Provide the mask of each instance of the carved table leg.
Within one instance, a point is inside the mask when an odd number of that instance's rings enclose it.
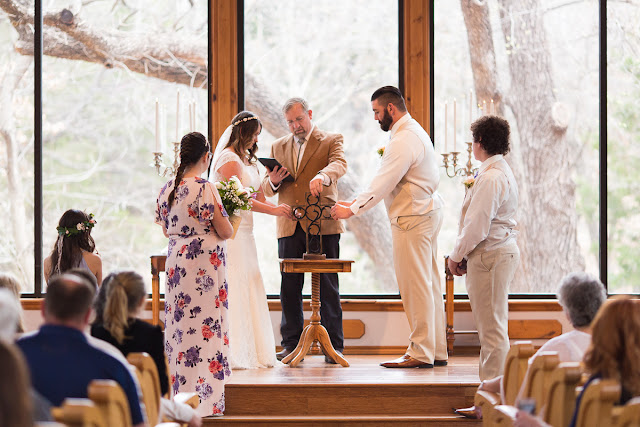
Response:
[[[320,322],[320,273],[313,272],[312,275],[312,292],[311,305],[312,313],[310,319],[310,323],[303,331],[298,344],[292,353],[282,360],[283,363],[289,363],[291,367],[297,366],[307,353],[312,344],[317,340],[323,349],[325,354],[336,362],[345,367],[349,366],[347,360],[336,352],[331,343],[327,332]]]

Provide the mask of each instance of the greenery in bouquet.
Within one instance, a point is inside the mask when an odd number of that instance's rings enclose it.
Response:
[[[216,182],[215,184],[221,197],[222,203],[226,211],[229,216],[233,215],[240,210],[250,210],[252,206],[252,201],[255,197],[257,192],[253,187],[244,187],[238,177],[234,175],[229,180]]]

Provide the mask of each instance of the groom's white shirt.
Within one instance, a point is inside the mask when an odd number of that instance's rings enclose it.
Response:
[[[372,208],[384,198],[389,218],[393,220],[400,216],[423,215],[442,207],[443,201],[436,192],[439,182],[439,170],[435,152],[430,137],[417,121],[407,113],[396,122],[390,130],[390,140],[385,148],[380,168],[366,191],[358,195],[351,207],[352,213],[357,214]]]

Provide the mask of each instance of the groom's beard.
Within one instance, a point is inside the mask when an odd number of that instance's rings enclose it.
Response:
[[[383,131],[387,132],[390,128],[393,121],[392,117],[391,117],[386,109],[385,108],[383,117],[379,122],[380,126]]]

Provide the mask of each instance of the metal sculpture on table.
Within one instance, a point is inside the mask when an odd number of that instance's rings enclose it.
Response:
[[[322,259],[326,259],[326,254],[323,253],[322,245],[321,224],[323,220],[332,220],[331,213],[331,205],[321,205],[319,196],[314,196],[310,193],[305,193],[306,206],[301,206],[293,207],[294,216],[298,221],[302,219],[307,219],[309,223],[306,230],[306,252],[303,256],[303,259],[315,260]]]

